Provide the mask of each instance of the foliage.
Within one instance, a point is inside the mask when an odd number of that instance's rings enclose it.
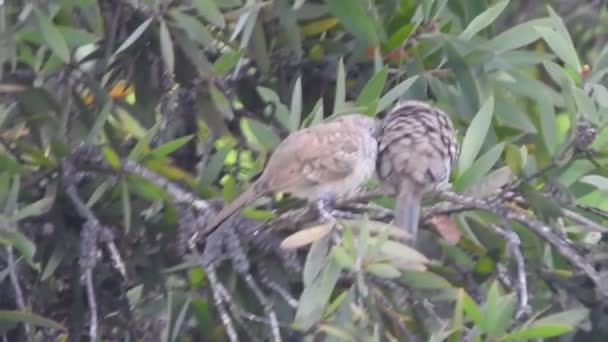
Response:
[[[607,10],[590,1],[570,13],[574,1],[558,1],[554,8],[535,1],[395,0],[246,0],[103,1],[77,0],[25,2],[0,0],[0,243],[0,334],[7,340],[77,340],[94,333],[93,340],[148,340],[179,341],[241,339],[265,340],[283,338],[337,340],[521,341],[561,336],[563,341],[606,337],[603,278],[593,279],[570,261],[579,257],[601,271],[604,265],[608,180],[608,92],[606,81],[608,49],[604,47]],[[344,223],[337,243],[325,229],[305,231],[298,237],[313,243],[292,253],[272,245],[299,229],[293,222],[277,231],[206,241],[203,257],[212,256],[213,268],[185,241],[193,232],[183,228],[195,219],[185,214],[176,194],[193,193],[203,212],[211,212],[215,199],[232,200],[259,174],[269,155],[285,135],[337,115],[355,111],[379,116],[401,99],[429,100],[448,112],[459,132],[460,157],[451,177],[452,189],[494,204],[498,202],[548,226],[543,236],[524,222],[506,221],[499,213],[461,208],[450,213],[450,219],[427,224],[427,245],[422,253],[392,238],[386,229],[374,230],[377,218]],[[242,213],[251,220],[267,220],[294,207],[278,196]],[[92,168],[79,165],[82,146],[100,145],[102,149]],[[460,236],[457,245],[436,235],[447,225],[456,225]],[[373,205],[392,208],[392,198],[374,198]],[[549,242],[548,235],[563,242],[568,251]],[[179,185],[179,190],[168,188],[166,180]],[[138,166],[156,173],[151,178]]]

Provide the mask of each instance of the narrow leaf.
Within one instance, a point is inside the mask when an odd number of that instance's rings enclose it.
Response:
[[[302,86],[301,77],[298,77],[295,84],[292,92],[290,113],[291,112],[289,123],[289,130],[293,131],[297,130],[301,122],[302,108]]]
[[[131,34],[120,46],[116,51],[115,54],[118,54],[124,51],[132,45],[145,31],[150,25],[153,20],[152,16],[151,18],[149,18],[145,21],[136,29]]]
[[[366,13],[360,1],[344,0],[325,0],[326,3],[330,12],[338,18],[344,27],[355,35],[365,40],[372,45],[376,45],[379,41],[379,40],[372,17]]]
[[[44,39],[51,49],[64,63],[68,63],[70,60],[70,53],[69,48],[66,41],[64,37],[61,33],[53,23],[49,17],[45,15],[36,8],[34,11],[38,26],[41,33]]]
[[[174,70],[174,51],[172,39],[166,23],[163,19],[160,24],[160,42],[161,54],[166,67],[171,74]]]
[[[223,29],[225,26],[225,21],[224,17],[213,0],[195,0],[194,4],[200,15],[204,17],[211,24]]]
[[[385,84],[388,74],[388,68],[385,66],[373,75],[367,83],[359,95],[355,102],[357,106],[368,106],[374,101],[379,99]]]
[[[500,158],[505,146],[504,142],[494,146],[473,163],[473,165],[464,173],[458,177],[454,183],[454,189],[458,189],[458,191],[463,191],[469,189],[474,184],[475,184],[488,173]]]
[[[157,147],[144,155],[141,161],[145,161],[151,159],[159,159],[164,157],[170,154],[179,149],[191,140],[194,136],[193,134],[181,137]]]
[[[344,63],[342,57],[339,61],[338,65],[336,81],[336,88],[334,101],[333,114],[339,113],[344,106],[345,101],[346,85],[346,79]]]
[[[280,139],[276,133],[269,127],[256,120],[244,118],[241,121],[241,128],[243,132],[247,139],[259,148],[266,152],[271,151],[280,143]]]
[[[469,169],[481,149],[491,124],[494,108],[494,100],[493,96],[490,96],[475,115],[468,128],[463,141],[459,161],[459,173],[462,174]]]
[[[569,37],[565,37],[561,35],[555,30],[553,28],[541,26],[535,26],[534,28],[545,41],[557,56],[563,61],[578,72],[581,71],[580,61],[576,50]]]
[[[54,321],[33,313],[21,311],[13,310],[0,310],[0,322],[6,322],[21,323],[21,322],[37,326],[50,328],[62,330],[66,330],[66,328],[60,324]]]
[[[419,76],[417,75],[409,78],[403,81],[389,91],[383,96],[379,99],[378,105],[376,109],[376,113],[384,110],[394,103],[397,100],[413,85],[415,81],[417,81]]]
[[[499,2],[484,11],[474,18],[464,31],[460,34],[459,38],[465,40],[469,40],[476,34],[488,26],[491,25],[507,6],[510,0],[505,0],[500,2]]]

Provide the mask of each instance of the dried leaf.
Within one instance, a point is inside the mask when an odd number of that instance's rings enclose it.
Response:
[[[280,247],[287,250],[296,249],[310,244],[326,236],[331,230],[331,226],[328,224],[324,224],[320,225],[314,226],[313,227],[301,230],[289,236],[282,241]]]
[[[431,218],[431,222],[440,236],[450,244],[455,246],[461,238],[461,234],[458,228],[454,219],[447,215],[438,215]]]

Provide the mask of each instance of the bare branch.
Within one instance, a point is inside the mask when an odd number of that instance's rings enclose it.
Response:
[[[439,195],[441,199],[462,205],[466,205],[490,212],[504,219],[517,221],[529,227],[534,233],[554,247],[556,251],[572,264],[575,268],[587,275],[598,288],[601,287],[601,278],[598,272],[590,262],[581,256],[579,252],[572,247],[569,243],[563,240],[553,232],[552,228],[544,223],[524,213],[503,205],[496,203],[489,203],[485,201],[462,194],[458,194],[450,191],[444,191]]]

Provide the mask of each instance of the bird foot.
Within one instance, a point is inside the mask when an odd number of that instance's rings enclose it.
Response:
[[[336,196],[331,194],[327,194],[320,197],[314,202],[315,207],[323,221],[331,224],[333,228],[336,224],[336,220],[331,213],[333,209],[336,200]]]

